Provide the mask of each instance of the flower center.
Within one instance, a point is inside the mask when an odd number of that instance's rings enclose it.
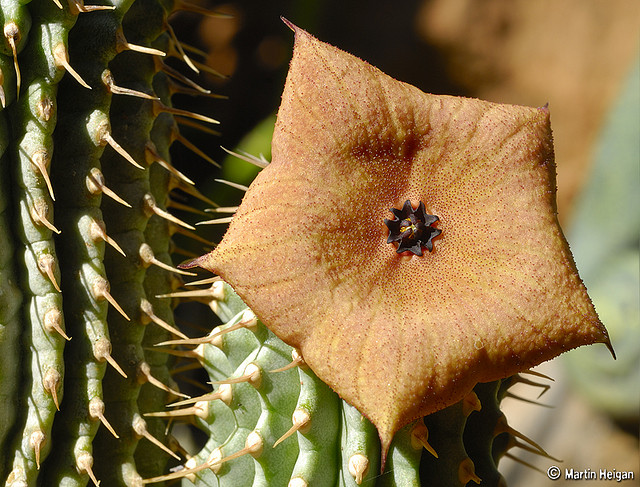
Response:
[[[420,202],[417,209],[412,208],[410,200],[406,200],[401,210],[394,208],[389,210],[394,216],[393,220],[384,219],[385,224],[389,230],[389,235],[386,243],[398,243],[397,253],[401,253],[409,251],[416,255],[421,256],[423,255],[422,247],[426,247],[429,251],[433,251],[433,246],[432,239],[441,233],[441,230],[432,227],[431,225],[439,220],[438,216],[426,214],[424,202]]]

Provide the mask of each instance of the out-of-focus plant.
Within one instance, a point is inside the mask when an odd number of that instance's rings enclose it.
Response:
[[[577,350],[566,355],[566,364],[578,388],[597,406],[619,421],[637,423],[640,400],[640,275],[640,175],[637,170],[640,158],[640,64],[636,64],[630,73],[612,110],[597,145],[595,160],[590,178],[578,203],[568,237],[579,269],[601,319],[607,326],[618,357],[616,362],[610,361],[598,348]]]

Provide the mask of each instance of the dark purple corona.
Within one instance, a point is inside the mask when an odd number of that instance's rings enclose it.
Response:
[[[426,247],[429,251],[433,251],[433,246],[432,239],[441,233],[441,230],[432,227],[431,225],[439,220],[438,216],[426,214],[424,202],[420,202],[418,208],[414,210],[409,199],[408,199],[400,210],[391,207],[390,211],[394,216],[393,220],[384,219],[385,224],[389,230],[389,235],[386,243],[398,242],[397,254],[409,251],[416,255],[423,256],[422,248]]]

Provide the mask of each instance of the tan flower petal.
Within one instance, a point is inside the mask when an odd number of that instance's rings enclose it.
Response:
[[[273,162],[260,173],[249,189],[220,246],[194,263],[220,274],[282,340],[300,349],[305,360],[318,376],[377,425],[385,453],[396,431],[412,420],[458,402],[476,383],[494,380],[522,371],[575,347],[596,342],[609,343],[606,331],[598,318],[582,284],[556,218],[554,161],[548,109],[501,105],[470,99],[430,95],[393,79],[368,64],[297,29],[295,48],[273,138]],[[387,240],[384,218],[392,218],[389,208],[401,208],[407,198],[415,209],[421,200],[429,213],[441,219],[433,225],[442,231],[422,257],[399,255]]]

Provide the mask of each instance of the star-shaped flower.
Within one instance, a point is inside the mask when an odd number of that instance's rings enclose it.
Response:
[[[425,94],[414,87],[395,80],[365,62],[320,41],[295,27],[296,42],[272,142],[273,161],[254,180],[221,243],[213,252],[192,262],[221,275],[276,335],[299,350],[315,373],[377,426],[385,454],[396,431],[409,422],[459,401],[479,382],[493,381],[520,372],[579,345],[610,342],[580,279],[556,217],[554,159],[548,109],[495,104],[479,100]],[[398,253],[394,245],[387,243],[389,208],[398,208],[408,200],[412,208],[425,207],[425,214],[438,215],[441,234],[434,240],[421,241],[431,252]]]

